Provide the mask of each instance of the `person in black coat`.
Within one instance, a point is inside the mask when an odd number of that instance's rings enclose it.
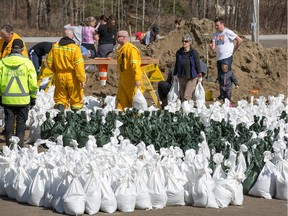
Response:
[[[52,43],[50,42],[41,42],[36,44],[31,48],[30,48],[28,52],[29,58],[33,63],[34,66],[37,73],[38,74],[39,74],[39,70],[41,66],[42,62],[42,58],[49,53],[52,48]]]

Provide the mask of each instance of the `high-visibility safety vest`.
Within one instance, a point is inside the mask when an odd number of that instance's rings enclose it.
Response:
[[[37,74],[34,65],[30,59],[20,54],[12,54],[0,60],[0,88],[2,99],[2,104],[10,106],[22,106],[30,104],[30,98],[36,98],[38,88],[37,83]]]

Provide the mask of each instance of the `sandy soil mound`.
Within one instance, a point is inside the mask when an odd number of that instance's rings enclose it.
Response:
[[[271,48],[267,49],[263,48],[261,44],[252,42],[238,32],[238,35],[243,39],[243,43],[234,55],[232,68],[239,83],[239,89],[233,89],[233,102],[236,106],[237,101],[243,99],[249,99],[252,95],[256,97],[263,96],[275,96],[281,93],[287,97],[287,49],[283,48]],[[215,30],[213,21],[206,19],[198,20],[196,18],[190,21],[183,21],[182,28],[173,30],[166,35],[162,35],[164,38],[157,42],[153,43],[146,47],[138,43],[135,44],[141,51],[142,58],[148,56],[160,60],[159,66],[165,78],[167,75],[168,69],[175,65],[175,55],[177,50],[182,46],[181,39],[185,33],[191,34],[193,38],[193,46],[200,54],[202,60],[206,62],[206,46],[204,33],[208,33],[210,40]],[[85,90],[87,95],[93,95],[98,97],[102,97],[106,95],[115,95],[117,91],[118,75],[117,70],[115,66],[109,66],[108,71],[108,78],[107,85],[101,89],[97,73],[89,73],[88,76],[89,79]],[[216,52],[209,49],[209,57],[208,64],[209,68],[208,75],[208,79],[204,79],[203,83],[205,90],[213,90],[213,97],[219,96],[219,85],[214,83],[217,74],[216,61]],[[258,90],[252,94],[250,90]],[[115,57],[116,53],[111,56]],[[154,83],[154,87],[158,86]]]

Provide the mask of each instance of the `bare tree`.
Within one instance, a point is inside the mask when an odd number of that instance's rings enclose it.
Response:
[[[79,13],[80,9],[79,4],[79,0],[74,0],[73,3],[73,8],[74,22],[75,24],[79,24]]]
[[[114,6],[114,1],[112,0],[111,1],[111,14],[114,14],[114,9],[113,4]]]
[[[139,0],[136,0],[136,21],[135,28],[135,32],[138,31],[138,10],[139,4]]]
[[[141,1],[143,2],[142,7],[142,32],[146,31],[145,30],[145,0]]]
[[[12,21],[14,19],[18,19],[18,9],[19,5],[18,4],[18,0],[13,0],[12,3],[12,11],[11,12],[13,13],[10,13],[10,20]]]
[[[26,15],[28,26],[31,27],[32,19],[31,21],[32,17],[32,0],[26,0],[27,9],[26,12],[27,12]]]
[[[282,12],[280,26],[279,31],[281,34],[282,30],[282,29],[285,17],[286,17],[286,21],[287,19],[287,3],[288,1],[286,0],[285,1],[285,7],[283,7],[283,11]],[[287,24],[286,26],[286,32],[287,30]]]
[[[50,28],[51,16],[51,4],[50,0],[45,0],[44,14],[45,26],[46,29]]]
[[[160,26],[161,22],[161,0],[158,0],[158,26]]]
[[[104,14],[105,14],[105,0],[101,0],[100,3],[101,13]]]
[[[118,23],[117,21],[118,25],[118,29],[120,29],[120,20],[121,16],[120,11],[120,7],[121,5],[120,0],[117,0],[117,15]]]

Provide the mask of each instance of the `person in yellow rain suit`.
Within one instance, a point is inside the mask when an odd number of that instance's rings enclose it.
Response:
[[[1,39],[0,40],[0,59],[10,55],[10,54],[12,50],[12,44],[15,39],[20,39],[23,41],[19,35],[17,33],[13,32],[13,27],[9,25],[3,25],[0,30]],[[28,57],[28,54],[27,49],[25,44],[24,42],[24,47],[22,52],[21,54],[26,57]]]
[[[129,41],[129,36],[127,31],[119,31],[117,34],[117,43],[121,46],[118,50],[117,57],[117,61],[119,74],[119,79],[118,90],[116,98],[117,104],[117,108],[122,110],[132,107],[133,98],[138,87],[143,92],[141,88],[142,78],[142,72],[140,67],[141,65],[141,58],[139,50],[131,43]]]
[[[55,90],[54,94],[55,108],[61,111],[68,108],[70,103],[70,108],[75,112],[83,107],[84,87],[86,80],[84,65],[84,61],[81,52],[80,47],[76,45],[73,39],[74,37],[73,31],[70,29],[66,29],[64,33],[65,36],[59,40],[59,42],[55,43],[52,48],[47,57],[47,65],[54,73]]]

